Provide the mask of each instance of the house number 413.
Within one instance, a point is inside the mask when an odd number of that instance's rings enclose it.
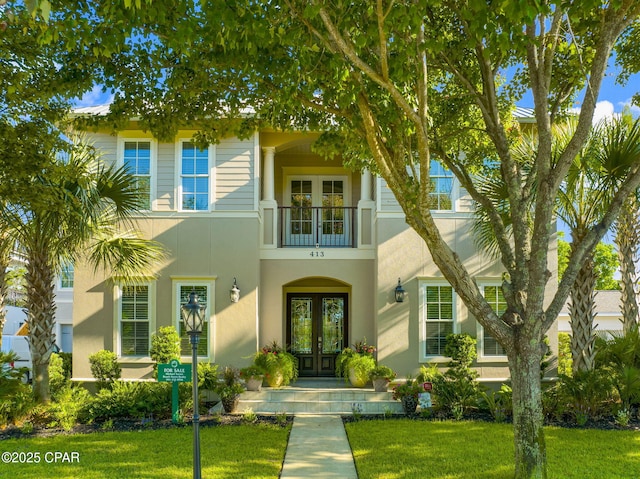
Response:
[[[311,257],[323,257],[325,256],[324,251],[312,251],[310,254]]]

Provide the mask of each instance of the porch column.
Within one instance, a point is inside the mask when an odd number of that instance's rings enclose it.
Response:
[[[263,192],[260,206],[263,222],[263,227],[262,246],[274,248],[277,247],[277,226],[278,222],[277,215],[277,203],[275,199],[274,178],[275,147],[263,147]]]
[[[269,201],[275,199],[274,192],[274,169],[275,147],[263,147],[263,156],[264,160],[263,173],[263,200]]]
[[[358,248],[373,248],[373,220],[375,208],[375,203],[372,199],[372,174],[367,168],[361,171],[361,192],[360,199],[358,203]]]

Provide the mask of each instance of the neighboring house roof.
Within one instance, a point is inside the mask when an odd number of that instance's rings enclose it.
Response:
[[[535,123],[535,113],[533,108],[516,107],[514,111],[514,116],[519,122],[524,123]]]
[[[81,115],[99,115],[103,116],[109,113],[110,104],[103,105],[84,107],[74,108],[73,113]]]
[[[595,298],[595,311],[596,315],[620,315],[621,290],[597,290]],[[569,315],[569,298],[564,305],[560,313],[562,315]]]

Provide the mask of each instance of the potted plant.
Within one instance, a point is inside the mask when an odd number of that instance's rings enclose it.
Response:
[[[350,382],[353,387],[364,387],[369,381],[370,372],[375,368],[376,364],[373,354],[375,353],[375,347],[366,344],[366,338],[364,341],[355,343],[353,348],[348,347],[343,349],[336,359],[336,376],[343,377]]]
[[[239,371],[235,368],[227,366],[224,369],[222,376],[213,389],[220,398],[225,412],[230,413],[234,412],[238,404],[240,395],[244,390],[244,388],[240,381]]]
[[[264,371],[260,368],[254,365],[252,365],[247,367],[240,369],[240,377],[244,380],[247,390],[252,391],[260,391],[264,377]]]
[[[409,377],[404,381],[393,388],[393,399],[401,401],[404,413],[408,416],[415,414],[419,401],[419,394],[424,391],[423,385],[416,380]]]
[[[253,365],[262,370],[267,384],[271,387],[282,387],[297,379],[298,375],[297,359],[291,354],[286,351],[275,341],[269,345],[265,346],[255,354]]]
[[[382,365],[377,365],[374,369],[370,371],[370,378],[373,384],[375,392],[386,392],[389,384],[396,376],[396,374],[390,367]]]

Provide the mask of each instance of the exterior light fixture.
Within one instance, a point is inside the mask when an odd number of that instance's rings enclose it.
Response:
[[[395,290],[395,302],[400,303],[404,301],[405,295],[406,293],[401,284],[400,278],[398,278],[398,282],[396,287]]]
[[[189,296],[189,301],[181,306],[181,313],[187,334],[189,335],[192,348],[192,377],[194,410],[193,417],[193,479],[201,479],[200,443],[199,426],[198,384],[197,364],[197,346],[199,341],[199,337],[202,332],[205,315],[206,306],[198,303],[198,296],[193,289]]]
[[[234,277],[233,285],[230,291],[230,299],[232,303],[236,303],[239,301],[240,295],[240,290],[237,285],[236,278]]]

